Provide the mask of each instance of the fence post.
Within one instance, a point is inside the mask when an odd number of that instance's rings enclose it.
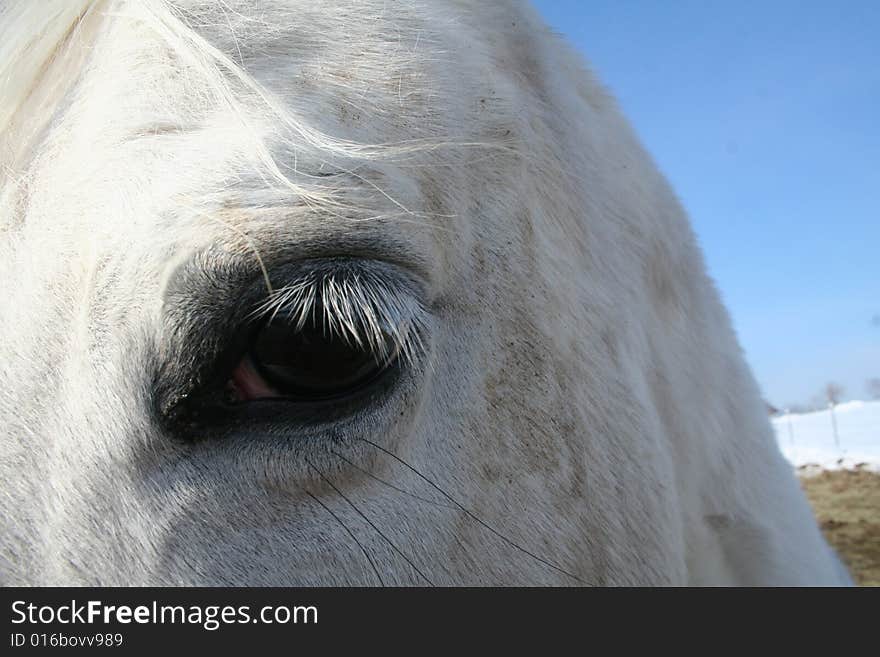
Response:
[[[837,426],[835,413],[834,409],[835,405],[833,402],[829,402],[829,407],[831,416],[833,432],[834,437],[835,445],[838,450],[840,449],[839,439]]]

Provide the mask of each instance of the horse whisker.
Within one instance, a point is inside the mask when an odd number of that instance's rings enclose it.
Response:
[[[316,496],[306,489],[301,489],[334,518],[352,538],[361,550],[372,568],[381,586],[386,587],[377,567],[364,545],[360,542],[356,536],[340,518],[325,504]]]
[[[367,476],[388,487],[407,496],[422,502],[443,508],[459,511],[459,509],[454,506],[419,496],[395,485],[371,473],[365,469],[359,466],[349,459],[333,450],[329,450],[336,456],[351,466]]]
[[[314,470],[322,480],[326,483],[350,505],[358,515],[364,519],[388,544],[391,548],[405,560],[430,586],[434,586],[433,582],[415,565],[411,559],[398,548],[355,504],[327,477],[315,466],[308,460],[306,460],[307,465]]]
[[[524,548],[489,525],[461,504],[435,483],[407,462],[388,450],[365,438],[358,439],[370,445],[394,459],[409,469],[439,492],[469,517],[512,547],[554,570],[571,578],[582,584],[587,584],[576,575],[555,564],[544,559]]]

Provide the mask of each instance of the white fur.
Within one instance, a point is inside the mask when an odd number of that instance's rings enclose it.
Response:
[[[383,1],[152,2],[19,0],[0,9],[0,458],[0,582],[9,584],[841,584],[849,578],[821,536],[792,472],[778,451],[760,397],[680,206],[610,99],[574,54],[521,2]],[[392,342],[409,350],[408,374],[388,399],[345,419],[315,428],[280,420],[261,428],[209,429],[193,423],[198,440],[181,440],[164,422],[155,401],[176,367],[196,367],[200,357],[181,346],[210,331],[200,310],[208,301],[227,305],[231,273],[243,268],[266,281],[268,309],[303,313],[310,282],[284,280],[279,266],[338,254],[381,262],[400,285],[364,282],[331,291],[336,330],[386,350],[380,327],[401,327]]]

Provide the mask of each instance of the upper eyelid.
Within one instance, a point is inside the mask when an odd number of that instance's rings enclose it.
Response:
[[[320,267],[306,271],[281,288],[275,289],[251,311],[249,318],[271,321],[281,314],[299,330],[309,321],[320,321],[330,333],[370,350],[379,357],[387,357],[392,350],[411,360],[424,348],[423,339],[427,328],[429,311],[412,285],[387,270],[388,264],[382,263],[358,262],[354,267],[348,260],[341,263],[322,262]],[[382,268],[385,272],[375,271],[376,266]],[[320,306],[321,317],[315,317]]]

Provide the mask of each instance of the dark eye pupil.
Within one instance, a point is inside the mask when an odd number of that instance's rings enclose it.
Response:
[[[282,320],[277,319],[263,327],[255,339],[251,351],[251,358],[256,368],[266,381],[283,395],[311,400],[328,399],[348,394],[370,382],[385,369],[368,349],[349,343],[338,335],[331,335],[321,327],[308,324],[298,330]]]

